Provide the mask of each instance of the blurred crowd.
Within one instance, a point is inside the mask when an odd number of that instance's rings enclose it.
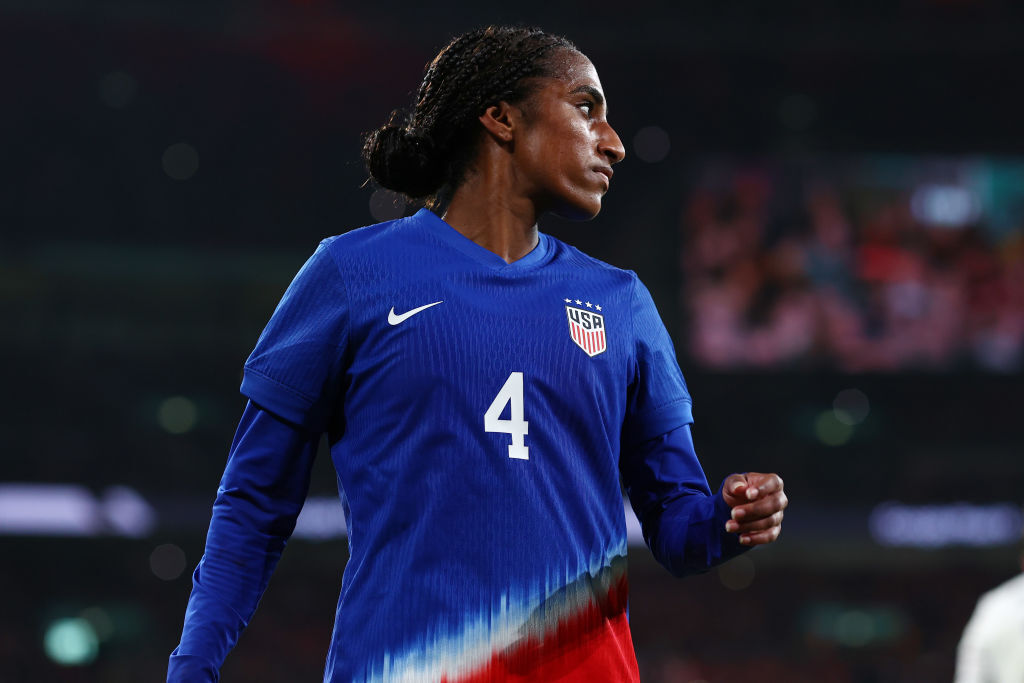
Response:
[[[1024,213],[1017,213],[1018,224],[996,231],[986,224],[987,214],[978,197],[958,188],[927,196],[908,179],[905,187],[871,188],[862,180],[763,166],[708,167],[683,202],[681,263],[690,355],[710,369],[823,367],[848,372],[981,368],[993,372],[1014,372],[1024,365]]]

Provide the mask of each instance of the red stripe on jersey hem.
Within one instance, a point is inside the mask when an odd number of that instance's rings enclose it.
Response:
[[[627,579],[624,574],[611,587],[604,605],[594,601],[577,613],[565,617],[552,632],[539,636],[531,636],[514,644],[504,651],[493,653],[489,661],[476,671],[465,676],[441,678],[441,683],[523,683],[530,681],[556,680],[566,683],[639,683],[639,674],[626,612],[628,589]]]

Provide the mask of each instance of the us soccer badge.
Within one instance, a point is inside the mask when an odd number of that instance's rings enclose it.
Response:
[[[566,308],[568,320],[570,335],[576,345],[591,357],[595,356],[605,351],[607,347],[604,319],[602,314],[595,311],[577,307],[567,303]],[[590,308],[600,310],[600,306],[596,306],[589,301],[584,304]],[[582,301],[576,299],[575,304],[584,305]]]

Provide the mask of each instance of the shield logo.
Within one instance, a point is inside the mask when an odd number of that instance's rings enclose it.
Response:
[[[577,308],[570,306],[566,306],[570,335],[575,344],[591,357],[604,352],[607,347],[604,320],[602,314]]]

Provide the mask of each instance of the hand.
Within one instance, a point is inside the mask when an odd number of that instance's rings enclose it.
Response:
[[[788,499],[784,491],[783,480],[776,473],[769,474],[751,472],[743,474],[733,474],[726,479],[722,488],[722,497],[732,510],[732,517],[726,524],[725,528],[727,532],[740,534],[740,543],[751,546],[767,544],[775,541],[780,534],[783,517],[783,511],[788,505]]]

